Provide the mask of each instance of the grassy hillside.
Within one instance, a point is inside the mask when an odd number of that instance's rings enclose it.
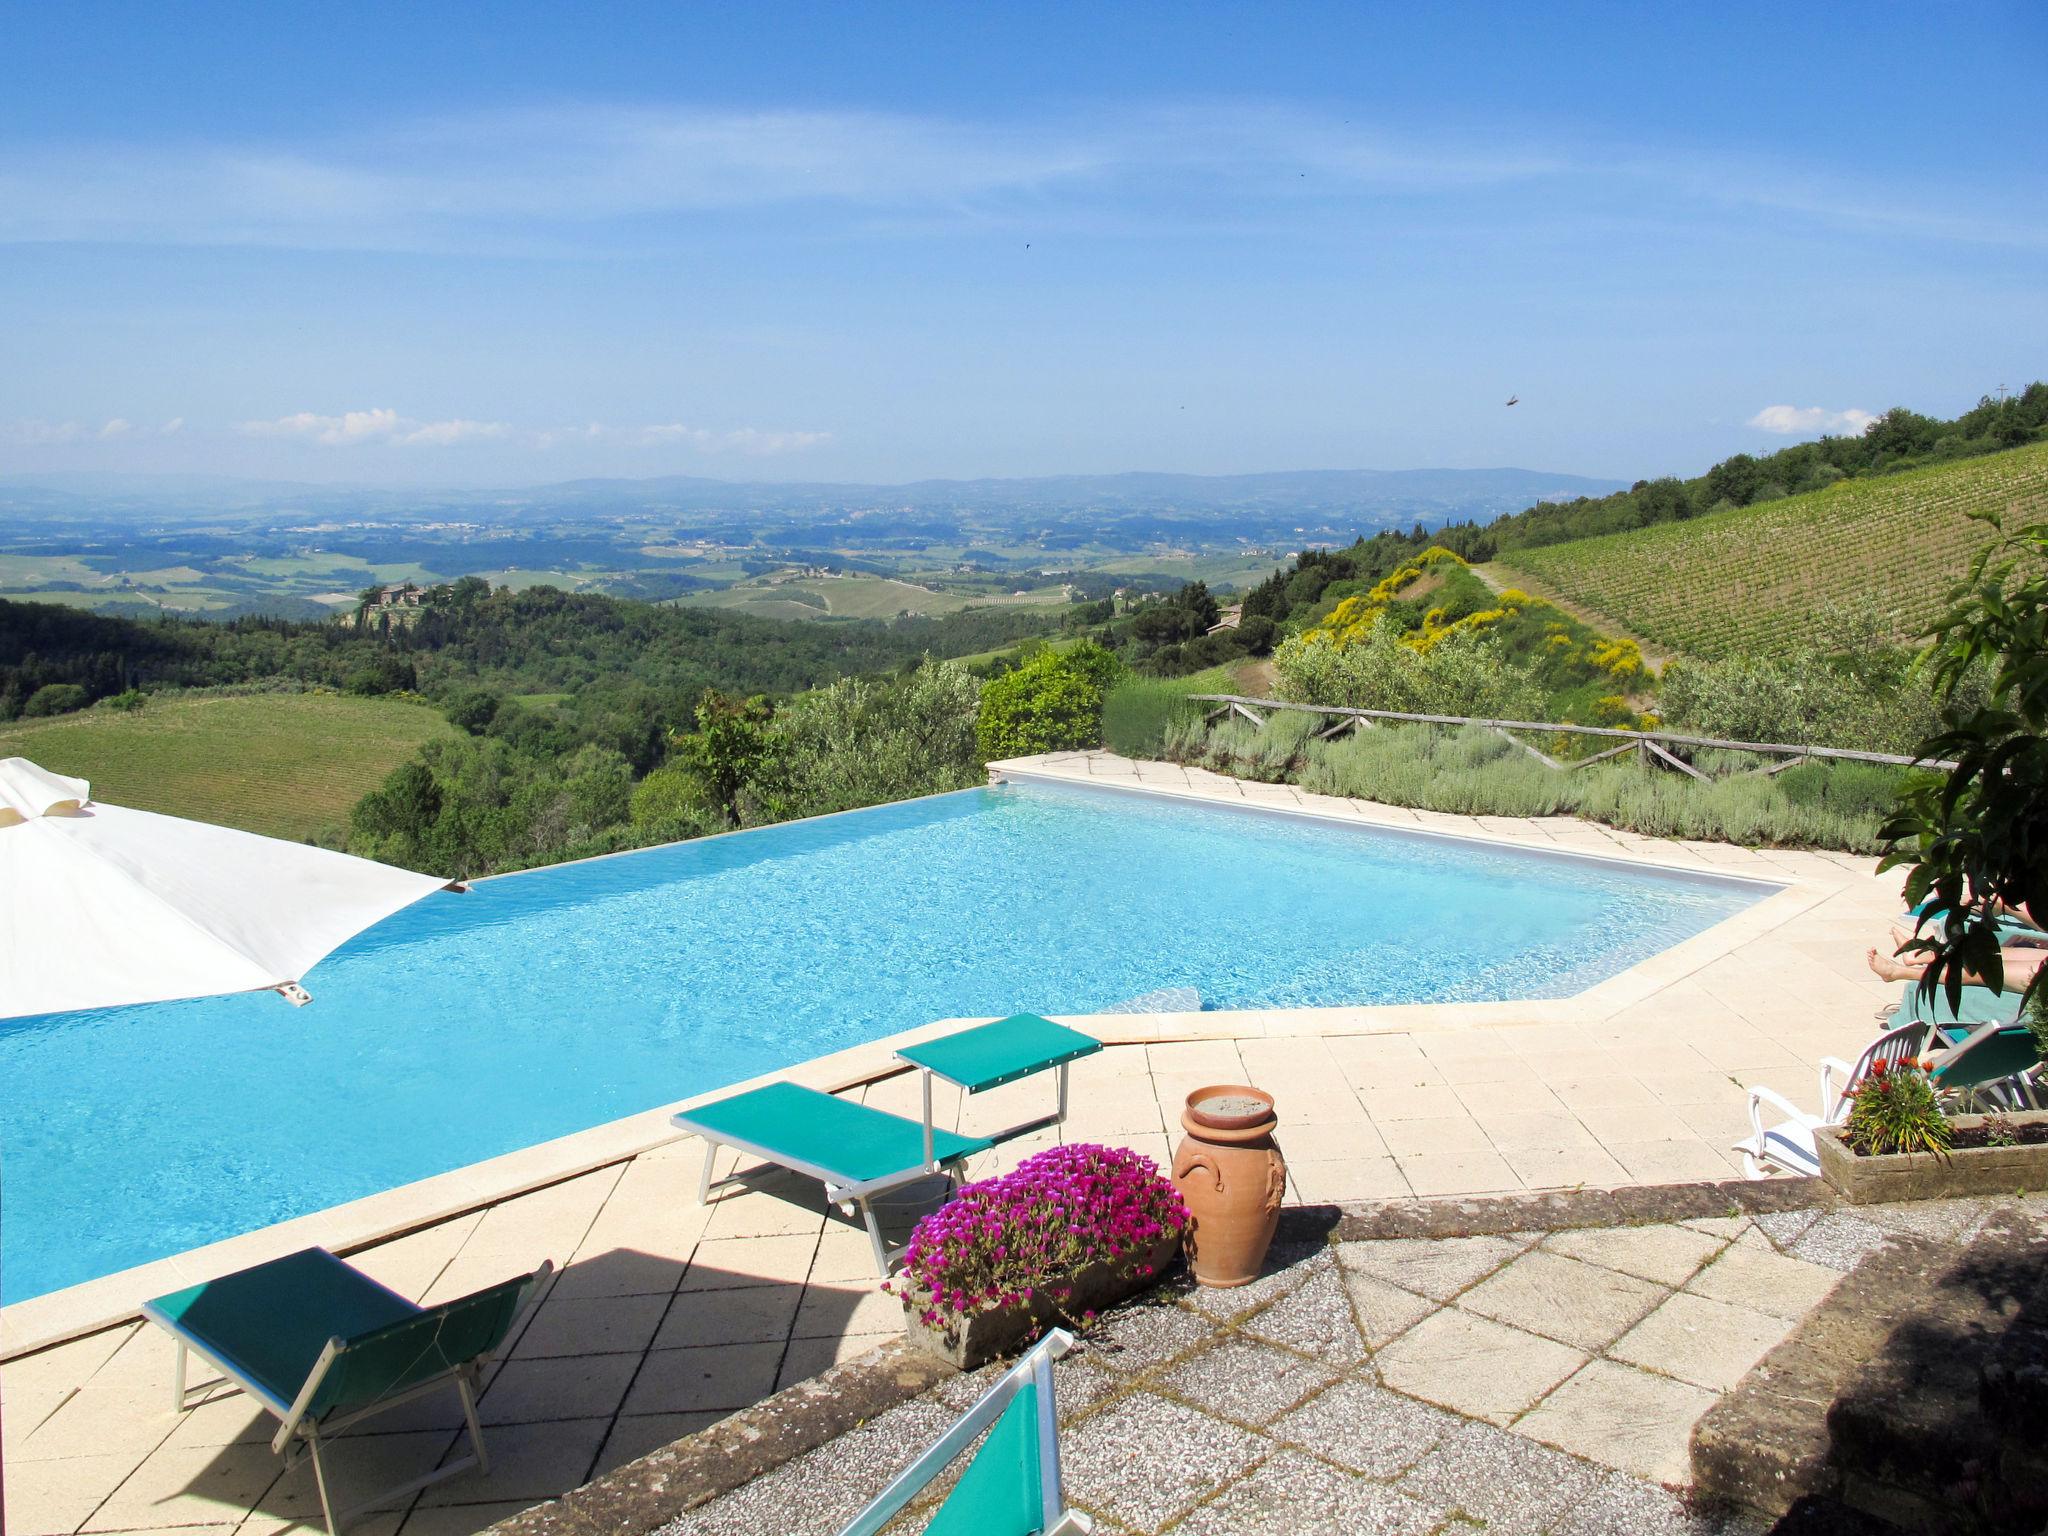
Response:
[[[1986,528],[1965,515],[1974,510],[2001,510],[2011,524],[2048,520],[2048,444],[1880,478],[1850,481],[1819,491],[1701,517],[1545,547],[1505,550],[1495,564],[1525,573],[1661,645],[1702,657],[1782,652],[1804,642],[1824,642],[1830,604],[1875,604],[1901,640],[1912,639],[1942,607],[1947,590],[1988,536]]]
[[[155,699],[134,714],[98,709],[55,718],[0,725],[0,756],[25,756],[54,772],[88,778],[97,799],[297,839],[346,823],[350,807],[429,738],[452,730],[438,711],[423,704],[331,694],[262,694],[242,696]]]

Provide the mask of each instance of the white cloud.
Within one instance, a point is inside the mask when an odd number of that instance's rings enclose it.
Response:
[[[765,430],[748,427],[720,431],[676,423],[660,423],[635,429],[629,435],[641,443],[651,445],[681,443],[708,452],[734,451],[753,456],[766,456],[801,451],[821,446],[830,441],[832,433],[815,431]]]
[[[511,430],[507,424],[457,418],[430,422],[413,421],[388,408],[375,408],[332,415],[302,412],[268,420],[247,421],[237,424],[237,430],[251,436],[301,440],[325,446],[355,446],[371,444],[406,446],[442,446],[507,437]]]
[[[183,428],[183,418],[174,418],[159,427],[138,426],[130,419],[116,416],[107,419],[97,427],[75,420],[53,421],[37,418],[0,422],[0,441],[31,446],[45,446],[95,441],[104,443],[156,436],[171,436]]]
[[[1747,426],[1778,435],[1802,435],[1824,433],[1843,435],[1861,435],[1876,418],[1872,413],[1854,408],[1839,411],[1815,406],[1770,405],[1750,417]]]
[[[593,421],[582,425],[541,430],[532,434],[533,445],[546,449],[563,444],[604,443],[632,447],[680,446],[707,453],[734,452],[752,456],[766,456],[805,451],[831,443],[834,434],[824,431],[778,430],[749,427],[717,429],[676,422],[619,427]]]
[[[473,441],[501,439],[509,435],[511,429],[506,423],[459,419],[422,424],[398,435],[394,440],[402,444],[444,446]]]
[[[53,422],[41,419],[24,419],[6,425],[0,433],[6,440],[31,446],[43,446],[76,442],[92,435],[88,428],[76,421]]]
[[[1109,108],[1021,120],[973,120],[885,112],[623,107],[600,103],[443,117],[349,138],[291,143],[94,143],[0,153],[0,242],[64,240],[386,249],[465,247],[508,239],[588,242],[599,223],[790,205],[835,204],[863,215],[923,213],[978,225],[1016,210],[1040,226],[1066,201],[1169,195],[1199,186],[1204,209],[1218,191],[1296,198],[1467,187],[1549,176],[1570,169],[1564,157],[1472,136],[1459,143],[1439,126],[1415,138],[1259,102],[1214,101],[1136,110]]]
[[[2048,237],[2036,203],[2013,191],[1954,182],[1916,189],[1863,181],[1853,167],[1769,155],[1736,160],[1701,147],[1531,140],[1525,132],[1433,122],[1410,131],[1259,100],[1225,98],[970,119],[858,110],[757,110],[571,103],[546,109],[448,115],[368,133],[304,140],[72,142],[0,150],[0,242],[82,241],[365,249],[635,248],[660,238],[651,221],[751,209],[804,207],[816,233],[836,211],[845,230],[923,232],[934,221],[971,229],[1026,221],[1034,230],[1132,219],[1155,231],[1167,218],[1213,221],[1221,207],[1253,220],[1308,202],[1535,186],[1558,196],[1567,182],[1603,196],[1620,195],[1661,219],[1672,197],[1718,219],[1729,206],[1918,238],[2039,248]]]

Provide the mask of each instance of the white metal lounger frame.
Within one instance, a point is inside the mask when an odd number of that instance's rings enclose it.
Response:
[[[928,1140],[926,1161],[912,1168],[866,1180],[849,1180],[841,1172],[711,1128],[692,1119],[686,1111],[672,1115],[672,1124],[706,1141],[705,1159],[699,1181],[698,1204],[708,1204],[713,1190],[745,1181],[740,1170],[713,1183],[714,1162],[720,1146],[760,1159],[765,1164],[801,1174],[823,1183],[828,1200],[850,1217],[856,1204],[864,1219],[879,1276],[886,1278],[890,1274],[891,1256],[871,1204],[873,1198],[925,1178],[943,1175],[956,1187],[967,1154],[937,1162],[931,1159]]]
[[[179,1413],[240,1391],[248,1393],[283,1421],[271,1443],[290,1469],[302,1455],[311,1455],[323,1517],[330,1536],[342,1536],[346,1521],[372,1508],[454,1477],[475,1467],[488,1474],[489,1462],[474,1402],[489,1355],[480,1356],[451,1370],[341,1416],[321,1420],[309,1416],[309,1409],[328,1370],[350,1349],[347,1340],[330,1337],[294,1400],[284,1402],[218,1358],[174,1320],[145,1308],[152,1320],[173,1333],[178,1345],[174,1381],[174,1404]],[[401,1484],[386,1488],[338,1512],[333,1506],[321,1454],[323,1436],[330,1439],[366,1419],[453,1384],[460,1398],[470,1447],[469,1454]],[[221,1374],[218,1378],[187,1388],[187,1354],[197,1354]],[[522,1291],[514,1322],[553,1271],[552,1261],[543,1261]],[[226,1394],[213,1391],[224,1384],[231,1388]]]
[[[1820,1168],[1817,1151],[1812,1148],[1814,1130],[1836,1124],[1846,1117],[1850,1093],[1878,1060],[1890,1067],[1918,1060],[1932,1031],[1925,1023],[1915,1022],[1885,1031],[1868,1044],[1853,1066],[1836,1057],[1825,1058],[1820,1065],[1819,1090],[1820,1116],[1805,1113],[1776,1091],[1760,1085],[1748,1088],[1748,1107],[1752,1137],[1734,1147],[1744,1154],[1745,1172],[1752,1179],[1765,1177],[1764,1163],[1775,1162],[1795,1174],[1818,1175]],[[1785,1123],[1766,1131],[1761,1110],[1767,1103],[1788,1117]],[[1790,1129],[1797,1132],[1796,1137],[1783,1134]]]
[[[1003,1414],[1027,1380],[1037,1386],[1037,1432],[1041,1481],[1043,1536],[1089,1536],[1094,1524],[1085,1514],[1066,1508],[1062,1494],[1052,1362],[1070,1351],[1075,1341],[1067,1330],[1055,1328],[1026,1353],[973,1408],[892,1482],[840,1532],[838,1536],[875,1536]]]
[[[1048,1127],[1063,1124],[1068,1112],[1069,1100],[1069,1062],[1060,1062],[1055,1068],[1057,1083],[1056,1109],[1050,1113],[986,1135],[992,1144],[999,1144]],[[934,1069],[899,1055],[899,1059],[917,1068],[921,1077],[924,1150],[927,1163],[931,1163],[934,1153],[935,1126],[933,1104]]]

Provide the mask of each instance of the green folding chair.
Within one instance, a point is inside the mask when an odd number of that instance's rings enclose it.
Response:
[[[391,1291],[323,1249],[311,1248],[152,1300],[141,1310],[177,1339],[174,1403],[180,1412],[229,1394],[212,1390],[225,1385],[246,1392],[282,1422],[271,1444],[290,1466],[309,1453],[329,1536],[341,1536],[344,1521],[367,1509],[475,1468],[490,1471],[474,1401],[483,1369],[506,1339],[528,1302],[552,1271],[553,1264],[455,1300],[423,1308]],[[451,1385],[461,1398],[470,1454],[339,1511],[333,1507],[322,1452],[323,1441],[373,1415]],[[197,1354],[220,1372],[219,1378],[187,1389],[188,1354]]]
[[[2032,1075],[2042,1060],[2033,1031],[2023,1024],[2003,1024],[1994,1020],[1972,1026],[1951,1026],[1937,1032],[1948,1047],[1932,1057],[1928,1075],[1937,1094],[1956,1104],[2016,1112],[2039,1107]]]
[[[990,1139],[930,1130],[927,1124],[791,1083],[774,1083],[672,1115],[672,1124],[705,1140],[706,1155],[699,1187],[699,1204],[711,1199],[715,1155],[721,1145],[823,1182],[828,1199],[849,1212],[857,1205],[864,1216],[878,1273],[887,1276],[891,1258],[870,1202],[879,1195],[942,1173],[954,1180],[965,1159],[992,1146]]]
[[[1087,1536],[1094,1528],[1089,1517],[1065,1506],[1061,1485],[1052,1361],[1066,1353],[1074,1343],[1071,1333],[1055,1328],[1019,1360],[975,1406],[843,1529],[839,1536],[875,1536],[984,1433],[990,1432],[924,1530],[924,1536]]]

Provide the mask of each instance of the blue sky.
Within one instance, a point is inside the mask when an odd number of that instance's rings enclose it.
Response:
[[[765,6],[13,6],[0,33],[0,473],[87,469],[191,471],[396,483],[518,483],[599,474],[776,479],[1508,464],[1626,477],[1699,469],[1900,403],[1945,414],[2048,371],[2048,162],[2031,143],[2048,66],[2048,6],[1799,6],[805,6]]]

